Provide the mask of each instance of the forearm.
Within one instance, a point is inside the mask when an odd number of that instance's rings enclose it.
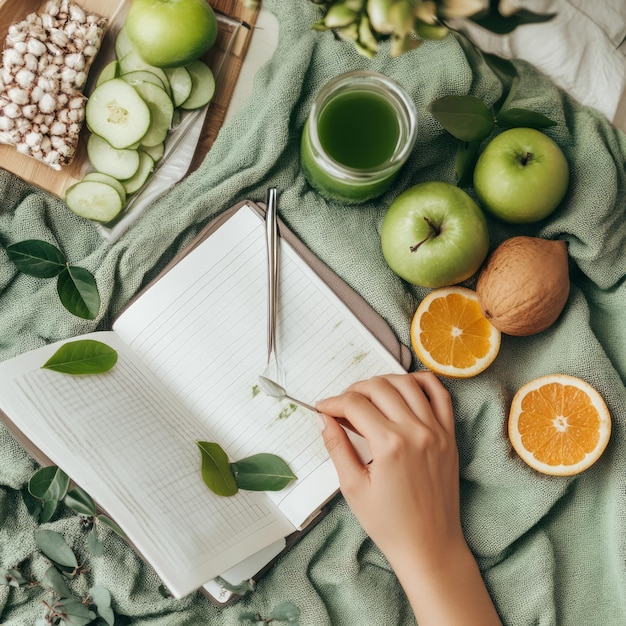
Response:
[[[435,558],[426,559],[410,550],[405,550],[390,562],[412,606],[416,619],[420,626],[439,625],[454,626],[501,626],[501,622],[486,588],[479,569],[469,548],[464,543],[458,547],[445,550]]]

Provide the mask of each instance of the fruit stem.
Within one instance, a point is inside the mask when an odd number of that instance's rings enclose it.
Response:
[[[441,229],[435,225],[433,223],[428,217],[423,218],[428,225],[430,230],[427,236],[421,241],[414,245],[410,246],[410,252],[416,252],[422,244],[430,239],[439,235],[441,231]]]
[[[526,152],[525,154],[521,156],[520,161],[520,162],[522,166],[526,166],[533,156],[531,152]]]

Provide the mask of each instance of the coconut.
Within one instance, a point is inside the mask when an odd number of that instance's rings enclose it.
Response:
[[[504,333],[517,336],[525,336],[538,333],[548,328],[557,320],[567,301],[570,287],[569,279],[567,246],[566,242],[525,236],[518,236],[506,240],[490,254],[478,278],[476,289],[481,310],[494,326]]]

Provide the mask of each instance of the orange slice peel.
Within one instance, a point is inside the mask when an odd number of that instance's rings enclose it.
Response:
[[[475,291],[463,287],[453,286],[432,290],[422,301],[416,311],[411,324],[411,340],[414,351],[425,367],[440,375],[452,378],[466,378],[474,376],[485,370],[497,356],[500,346],[500,333],[481,312]]]
[[[567,476],[582,472],[596,462],[607,446],[611,431],[611,417],[605,402],[597,391],[586,381],[569,375],[556,374],[540,377],[529,382],[520,388],[513,398],[509,414],[508,431],[511,444],[519,456],[531,467],[544,474]]]

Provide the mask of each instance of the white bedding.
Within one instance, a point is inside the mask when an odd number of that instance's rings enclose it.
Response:
[[[474,25],[468,27],[468,31],[481,49],[509,58],[521,58],[536,66],[579,101],[601,111],[620,128],[626,131],[626,0],[518,0],[508,4],[540,13],[557,13],[550,22],[524,25],[506,36],[495,35]]]

